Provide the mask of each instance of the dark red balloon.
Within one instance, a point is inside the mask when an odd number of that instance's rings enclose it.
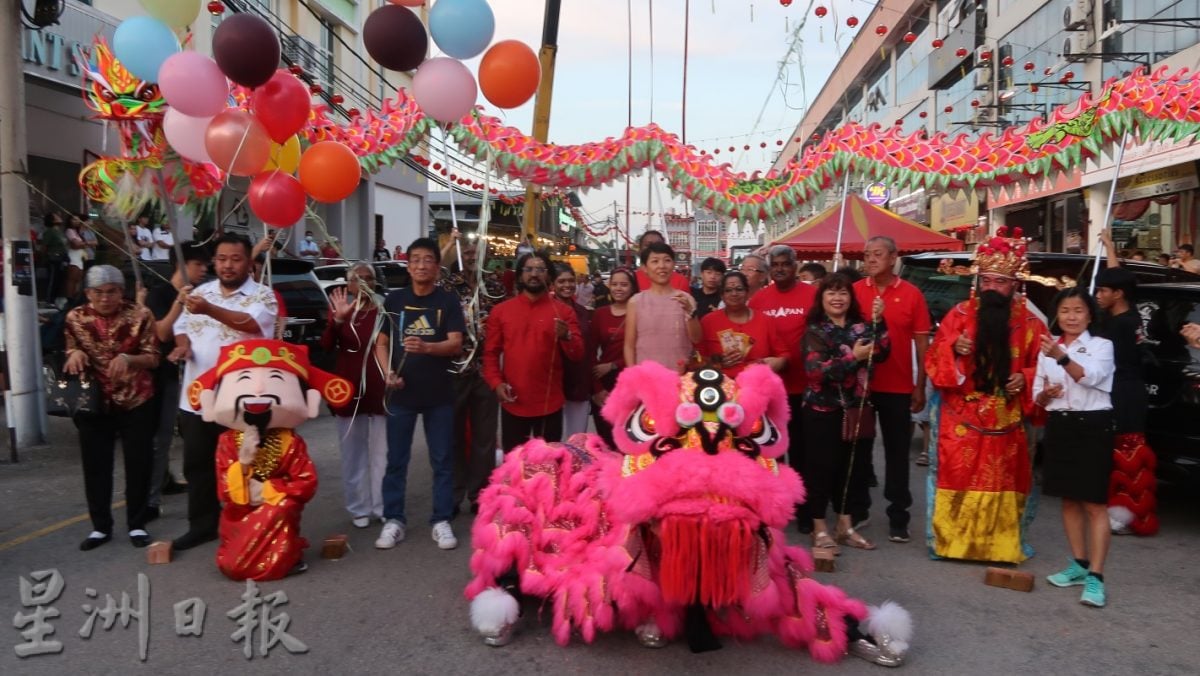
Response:
[[[300,131],[308,121],[310,115],[311,97],[307,86],[287,70],[279,69],[266,84],[254,91],[251,101],[253,112],[275,142],[281,144]]]
[[[398,71],[407,71],[415,69],[424,61],[428,45],[428,39],[425,28],[416,14],[406,7],[388,4],[373,11],[364,23],[362,32],[364,44],[372,59],[387,69]]]
[[[221,21],[212,36],[212,49],[215,60],[223,73],[234,82],[249,88],[256,88],[268,82],[274,74],[280,62],[281,50],[278,36],[274,29],[261,17],[248,13],[236,13]]]
[[[259,174],[252,180],[247,194],[250,208],[265,224],[280,228],[291,227],[304,216],[307,196],[300,182],[294,177],[281,171],[268,171]]]

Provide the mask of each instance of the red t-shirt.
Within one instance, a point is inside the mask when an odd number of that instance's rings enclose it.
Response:
[[[598,347],[599,356],[596,360],[597,364],[613,362],[618,370],[624,368],[625,315],[618,317],[613,315],[612,305],[605,305],[595,310],[591,323],[592,343]],[[617,371],[614,371],[604,378],[596,380],[594,391],[611,390],[615,382]]]
[[[689,293],[691,292],[690,285],[687,278],[678,272],[672,272],[669,282],[670,286],[676,289]],[[645,291],[651,288],[652,283],[647,273],[639,267],[636,271],[638,286],[640,291]]]
[[[806,327],[808,315],[816,299],[816,287],[798,281],[790,290],[782,291],[774,284],[767,286],[752,297],[747,305],[770,318],[788,351],[788,367],[782,375],[788,394],[800,394],[804,392],[806,381],[802,350],[802,341]]]
[[[705,358],[718,357],[726,353],[726,346],[736,344],[748,350],[742,362],[736,366],[723,370],[726,376],[735,377],[748,366],[766,357],[789,357],[790,353],[780,336],[773,322],[759,311],[752,311],[750,320],[741,324],[732,322],[722,308],[709,313],[701,320],[702,336],[700,351]]]
[[[890,358],[873,365],[869,386],[873,392],[911,394],[914,390],[914,373],[912,351],[914,336],[930,334],[931,320],[925,298],[916,286],[898,277],[880,292],[871,277],[865,277],[854,284],[855,295],[861,311],[865,317],[870,317],[876,296],[882,296],[885,302],[884,317],[892,348]]]

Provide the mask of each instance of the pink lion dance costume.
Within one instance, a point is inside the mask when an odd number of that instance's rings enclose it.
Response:
[[[787,449],[787,399],[781,380],[765,366],[750,366],[733,381],[712,368],[682,375],[652,362],[624,370],[601,413],[613,424],[618,453],[607,448],[597,435],[576,435],[563,445],[534,440],[510,452],[481,496],[479,513],[473,527],[472,580],[466,589],[473,623],[491,646],[509,642],[520,608],[510,590],[552,601],[552,631],[557,642],[565,646],[574,630],[590,643],[598,631],[634,628],[643,644],[654,647],[683,635],[695,652],[719,648],[718,634],[745,639],[772,632],[787,646],[806,647],[816,660],[833,663],[848,652],[894,667],[902,663],[912,631],[907,611],[890,602],[873,609],[812,578],[812,557],[803,549],[787,545],[783,530],[805,493],[799,475],[776,459]]]

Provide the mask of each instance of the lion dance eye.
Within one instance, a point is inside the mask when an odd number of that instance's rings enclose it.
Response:
[[[749,439],[760,446],[771,446],[779,442],[779,434],[778,429],[769,419],[764,416],[757,421],[751,431]]]
[[[656,427],[654,419],[646,410],[644,405],[638,407],[628,419],[626,426],[626,431],[630,438],[638,443],[642,443],[652,440],[656,435]]]

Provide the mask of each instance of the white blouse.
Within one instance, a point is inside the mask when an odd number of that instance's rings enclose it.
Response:
[[[1039,354],[1036,373],[1032,391],[1035,400],[1046,387],[1061,384],[1064,390],[1062,397],[1050,399],[1045,407],[1046,411],[1087,411],[1108,410],[1112,408],[1110,393],[1112,389],[1115,367],[1112,342],[1107,339],[1095,336],[1086,331],[1069,345],[1062,345],[1069,359],[1082,367],[1085,375],[1077,382],[1050,356]]]

